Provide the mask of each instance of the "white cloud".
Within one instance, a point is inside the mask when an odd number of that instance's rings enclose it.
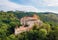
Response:
[[[45,3],[49,6],[58,6],[58,0],[44,0]]]
[[[30,0],[30,5],[33,5],[33,6],[25,6],[25,5],[20,5],[20,4],[17,4],[9,1],[9,0],[0,0],[0,10],[8,11],[8,10],[33,11],[33,12],[38,12],[39,11],[39,12],[55,12],[58,13],[58,8],[55,7],[58,7],[58,0]],[[52,8],[48,6],[52,6]],[[35,7],[37,7],[36,9]],[[34,6],[36,6],[34,7]],[[37,9],[37,8],[39,8]],[[38,10],[39,9],[39,10]],[[56,10],[57,9],[57,10]]]
[[[9,10],[15,10],[26,11],[38,12],[38,9],[34,8],[36,7],[31,6],[27,6],[18,4],[11,2],[8,0],[0,0],[0,10],[8,11]]]

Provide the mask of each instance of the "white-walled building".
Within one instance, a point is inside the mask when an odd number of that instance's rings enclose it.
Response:
[[[21,18],[20,23],[21,21],[22,26],[18,28],[15,28],[15,35],[16,35],[25,31],[29,31],[31,29],[33,29],[31,28],[35,25],[33,24],[37,24],[39,26],[43,25],[42,24],[42,22],[37,15],[34,14],[32,17],[28,17],[28,16]],[[26,28],[25,25],[28,25]]]

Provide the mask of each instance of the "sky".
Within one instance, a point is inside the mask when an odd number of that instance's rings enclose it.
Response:
[[[21,11],[34,12],[53,12],[58,13],[58,0],[0,0],[0,12],[2,10],[6,11],[13,10],[13,11],[17,10]]]

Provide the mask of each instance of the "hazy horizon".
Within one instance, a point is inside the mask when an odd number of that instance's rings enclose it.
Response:
[[[4,11],[8,11],[12,10],[12,11],[16,10],[29,12],[51,12],[58,13],[58,0],[0,0],[0,11],[3,10]]]

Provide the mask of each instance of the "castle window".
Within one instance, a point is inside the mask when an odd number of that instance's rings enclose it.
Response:
[[[28,27],[27,23],[24,27]]]

